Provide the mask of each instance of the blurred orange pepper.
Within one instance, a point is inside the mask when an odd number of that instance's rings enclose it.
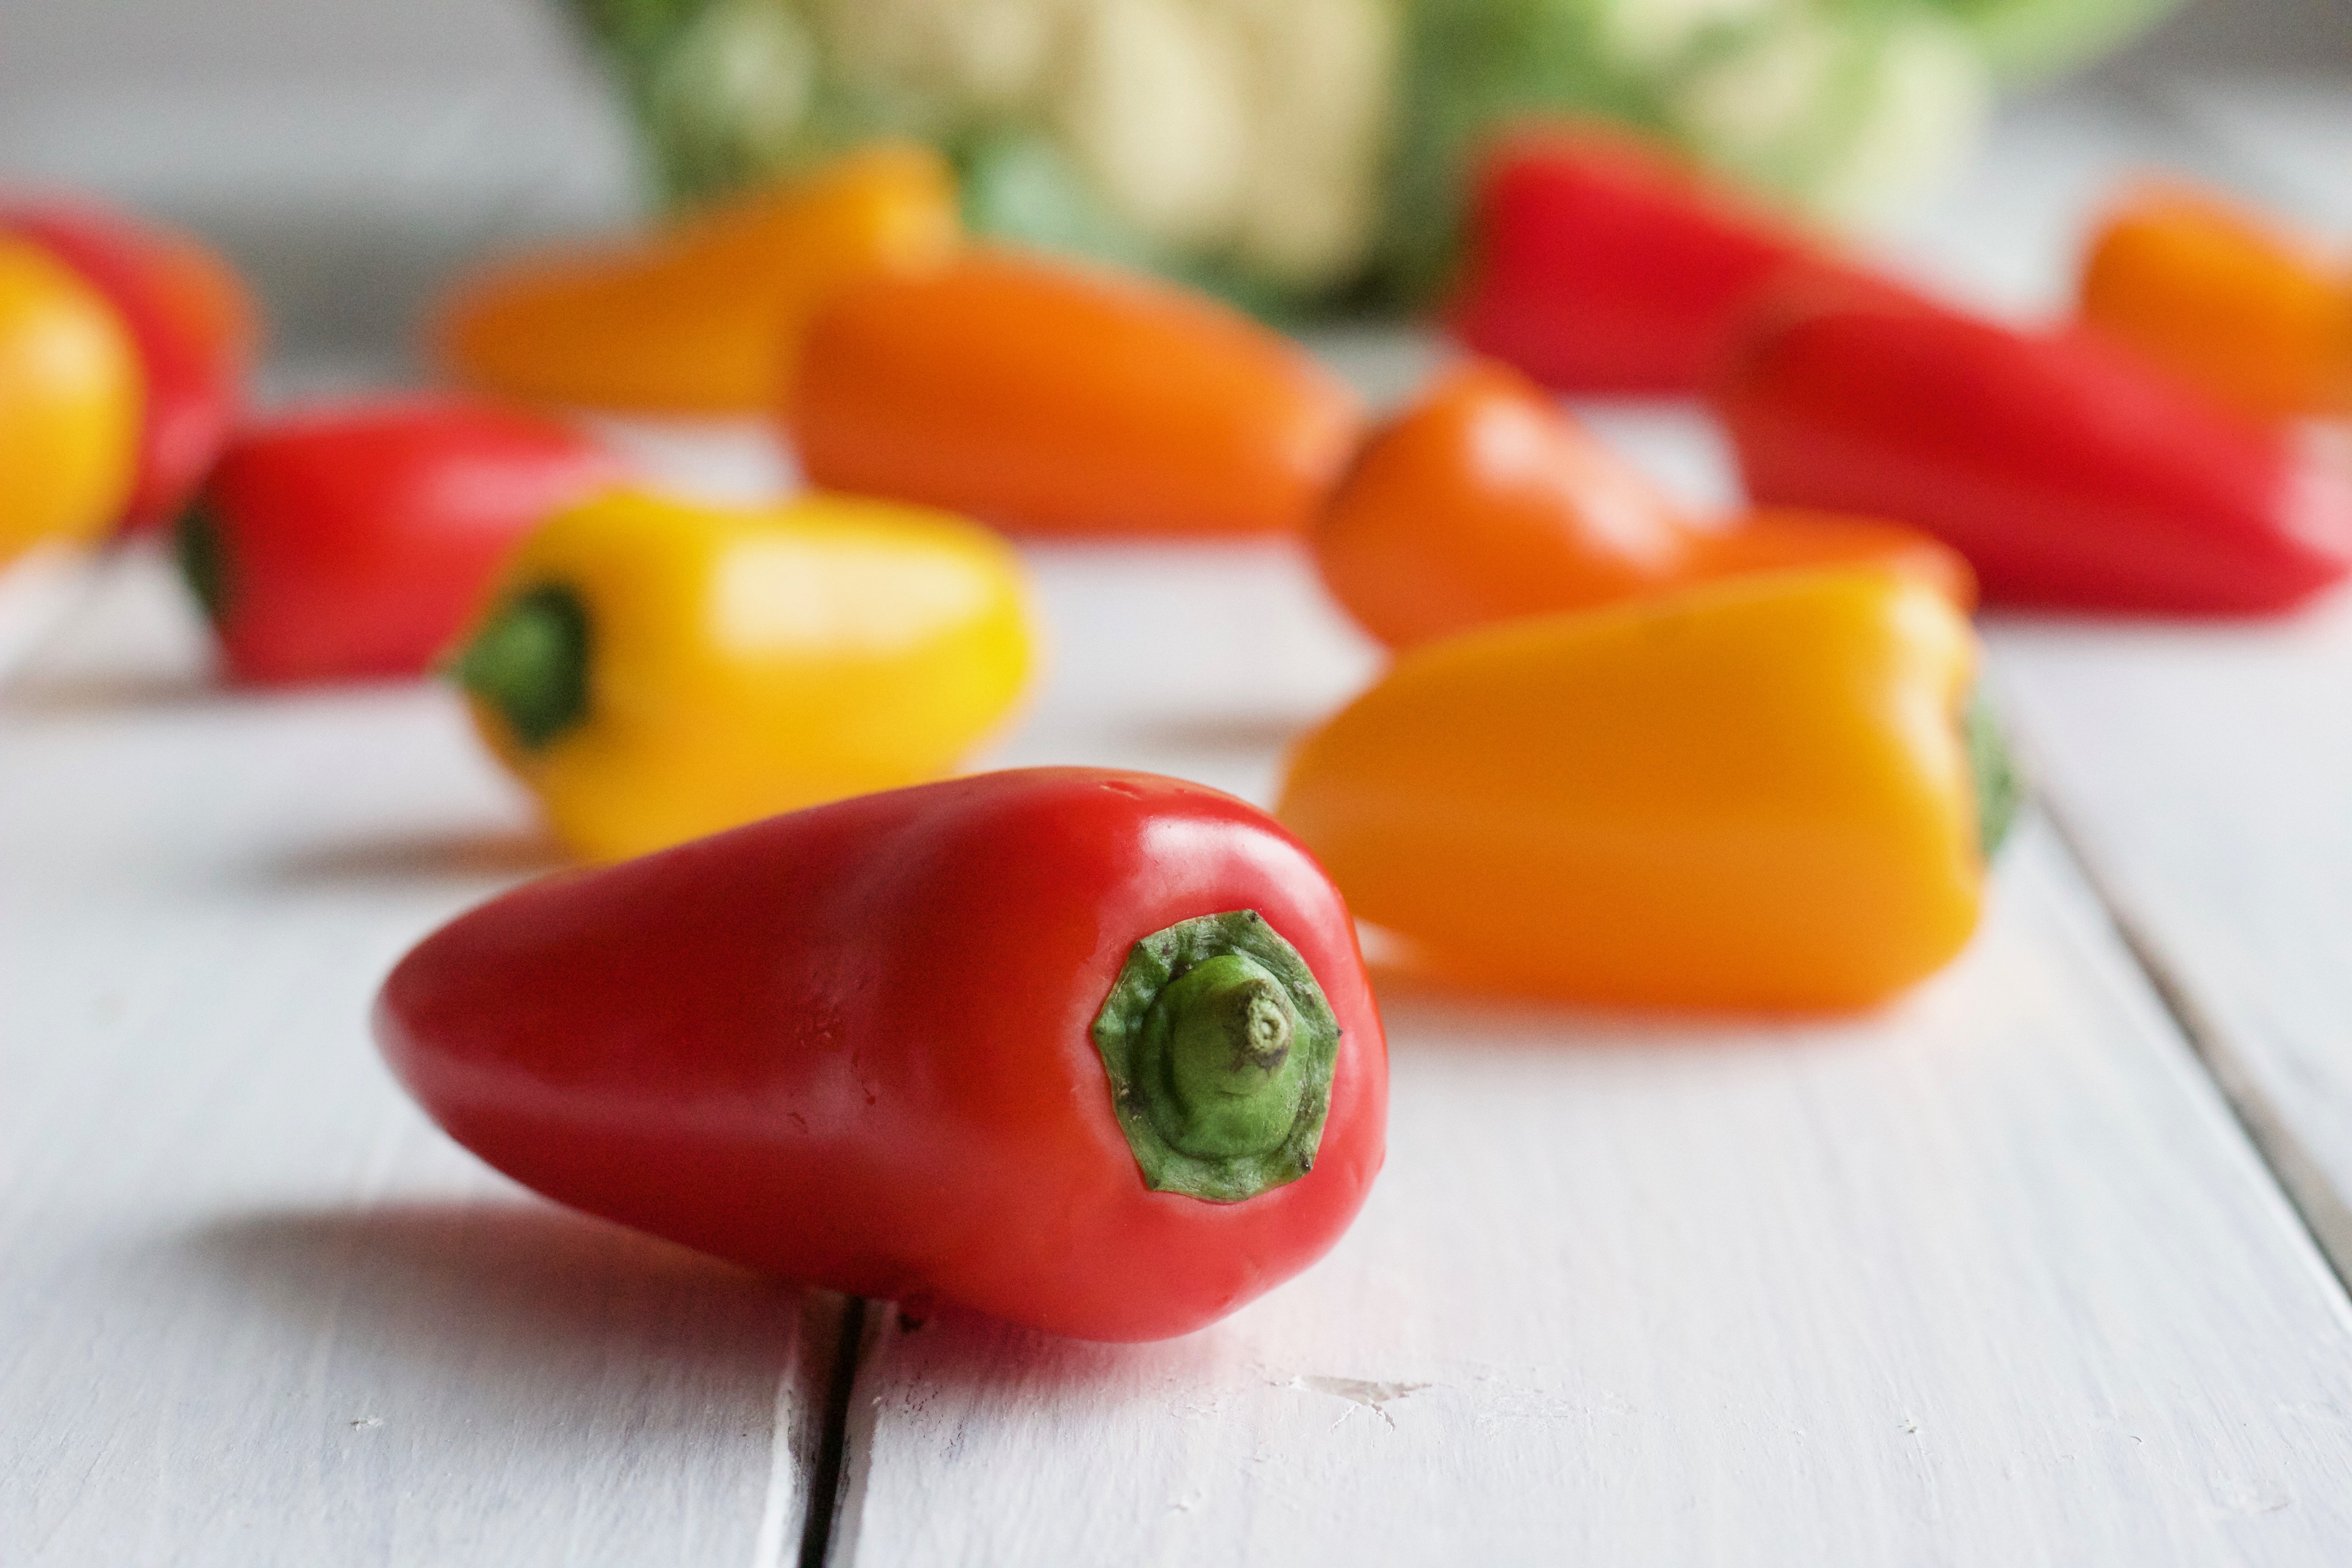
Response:
[[[137,467],[145,386],[135,346],[122,321],[103,296],[43,245],[0,235],[0,564],[46,539],[88,540],[111,529],[131,488]]]
[[[1375,432],[1313,527],[1310,539],[1324,581],[1366,631],[1396,648],[1505,618],[1580,608],[1717,576],[1828,564],[1878,563],[1909,573],[1945,594],[1963,612],[1974,606],[1974,575],[1959,554],[1916,530],[1874,519],[1795,510],[1758,510],[1720,530],[1696,526],[1664,491],[1580,427],[1534,384],[1499,363],[1474,362],[1450,372],[1401,416]]]
[[[1360,427],[1354,397],[1289,341],[1207,298],[1158,281],[1010,252],[970,251],[950,267],[922,275],[874,276],[836,294],[812,323],[786,422],[810,480],[829,489],[888,497],[962,511],[1016,532],[1226,534],[1296,531],[1306,525],[1352,451]]]
[[[844,282],[875,271],[934,265],[951,254],[959,237],[954,176],[938,154],[909,144],[884,143],[851,153],[798,179],[704,213],[635,244],[552,250],[508,261],[458,282],[439,305],[434,334],[439,357],[457,381],[480,394],[655,415],[766,414],[790,384],[802,331],[814,307]]]
[[[2106,218],[2085,259],[2079,310],[2085,324],[2247,413],[2264,418],[2352,411],[2352,270],[2335,265],[2294,237],[2215,195],[2179,185],[2154,185],[2129,195]]]
[[[1812,1008],[1867,1005],[1927,975],[1957,954],[1978,925],[1988,856],[2011,806],[2006,762],[1969,701],[1978,652],[1969,626],[1946,598],[1914,579],[1885,570],[1833,570],[1725,581],[1603,609],[1512,621],[1409,651],[1381,682],[1297,746],[1276,813],[1325,864],[1356,913],[1406,938],[1428,969],[1463,980],[1596,1001],[1698,1006]]]

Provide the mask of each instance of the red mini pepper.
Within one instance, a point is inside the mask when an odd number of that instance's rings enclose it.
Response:
[[[247,382],[258,344],[258,311],[229,265],[190,237],[86,202],[44,201],[0,207],[0,227],[38,243],[79,274],[114,307],[137,350],[144,378],[145,397],[135,477],[121,523],[126,531],[153,527],[175,516],[223,447],[244,405]]]
[[[1508,363],[1556,391],[1671,393],[1696,391],[1758,294],[1792,268],[1862,284],[1867,278],[1785,220],[1661,148],[1619,130],[1579,122],[1536,122],[1500,137],[1483,163],[1471,202],[1465,271],[1443,312],[1454,333],[1472,349]]]
[[[1988,603],[2200,615],[2284,610],[2342,577],[2352,563],[2352,476],[2286,432],[2263,429],[2084,333],[2025,334],[1946,310],[1880,300],[1767,312],[1714,393],[1732,434],[1750,495],[1758,502],[1879,513],[1927,529],[1969,557]]]
[[[571,427],[536,416],[451,400],[402,399],[313,409],[249,427],[231,444],[180,524],[182,566],[217,632],[227,669],[238,679],[263,684],[423,673],[473,618],[499,565],[524,534],[551,512],[622,478],[618,461]]]
[[[395,1073],[446,1130],[494,1166],[554,1199],[786,1279],[903,1303],[951,1302],[1045,1331],[1110,1342],[1167,1338],[1210,1323],[1306,1268],[1333,1244],[1358,1211],[1383,1158],[1387,1064],[1381,1026],[1341,896],[1287,830],[1239,800],[1181,781],[1084,768],[996,773],[866,796],[770,819],[621,865],[548,878],[492,900],[427,938],[394,970],[376,1005],[377,1037]]]

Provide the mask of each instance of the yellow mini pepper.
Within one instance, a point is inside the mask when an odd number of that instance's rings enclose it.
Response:
[[[1031,621],[1019,559],[997,535],[960,517],[901,505],[819,495],[769,510],[715,509],[623,490],[558,513],[523,544],[455,666],[485,740],[541,798],[555,831],[579,855],[600,859],[630,857],[782,811],[940,776],[1006,717],[1033,668]]]
[[[1358,915],[1404,936],[1430,968],[1465,980],[1594,1001],[1721,1007],[1822,1008],[1866,1005],[1932,973],[1964,947],[1979,920],[1987,855],[2011,806],[2008,774],[1990,730],[1970,717],[1977,647],[1968,623],[1937,591],[1893,572],[1843,571],[1753,576],[1599,610],[1517,621],[1423,645],[1295,751],[1277,813],[1325,863]]]
[[[881,143],[844,157],[799,178],[716,207],[642,240],[604,247],[576,247],[518,258],[459,282],[440,306],[436,331],[440,356],[459,383],[490,395],[651,414],[768,416],[793,384],[800,338],[815,307],[843,283],[876,271],[918,269],[946,259],[960,240],[954,177],[938,154],[912,144]]]
[[[0,237],[0,564],[46,539],[79,540],[97,536],[113,526],[129,494],[136,467],[145,383],[134,346],[110,305],[77,274],[34,244]]]

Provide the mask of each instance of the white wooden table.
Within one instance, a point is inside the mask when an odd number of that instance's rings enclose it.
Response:
[[[2311,1564],[2352,1560],[2352,598],[2261,628],[1994,620],[1995,679],[2046,795],[2005,858],[1989,929],[1954,969],[1877,1016],[1794,1024],[1601,1015],[1386,987],[1395,1086],[1390,1164],[1357,1228],[1308,1275],[1212,1330],[1160,1346],[1099,1347],[793,1290],[538,1203],[449,1145],[395,1090],[365,1039],[364,1005],[397,952],[444,917],[547,862],[525,804],[478,752],[445,691],[403,685],[262,698],[214,688],[189,608],[156,558],[134,552],[89,568],[42,561],[0,580],[0,1564],[1037,1563]],[[1039,550],[1032,557],[1056,644],[1054,677],[999,763],[1087,762],[1175,772],[1265,800],[1286,738],[1361,684],[1375,663],[1285,549]],[[1979,174],[1914,224],[1900,248],[1916,268],[1998,306],[2050,300],[2089,199],[2125,164],[2161,158],[2352,230],[2352,117],[2343,89],[2281,98],[2211,85],[2153,97],[2054,100],[2012,114]],[[621,437],[680,481],[733,493],[773,484],[778,459],[743,434],[633,430]],[[1727,483],[1707,427],[1684,410],[1597,409],[1603,429],[1694,495]],[[1428,344],[1366,336],[1323,345],[1379,396],[1408,384]],[[351,374],[316,352],[278,367],[279,386]]]

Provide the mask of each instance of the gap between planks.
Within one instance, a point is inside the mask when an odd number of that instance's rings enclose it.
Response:
[[[2279,1108],[2263,1089],[2261,1075],[2231,1047],[2229,1033],[2197,1001],[2191,983],[2178,975],[2084,838],[2076,830],[2067,807],[2037,791],[2036,805],[2113,927],[2121,944],[2225,1103],[2333,1275],[2352,1310],[2352,1207],[2336,1192],[2322,1163],[2313,1157]]]
[[[872,1337],[866,1331],[870,1302],[859,1297],[845,1298],[839,1329],[829,1367],[819,1442],[807,1489],[803,1532],[798,1560],[801,1568],[824,1568],[831,1562],[848,1470],[847,1436],[856,1380]],[[766,1568],[765,1559],[754,1568]]]

